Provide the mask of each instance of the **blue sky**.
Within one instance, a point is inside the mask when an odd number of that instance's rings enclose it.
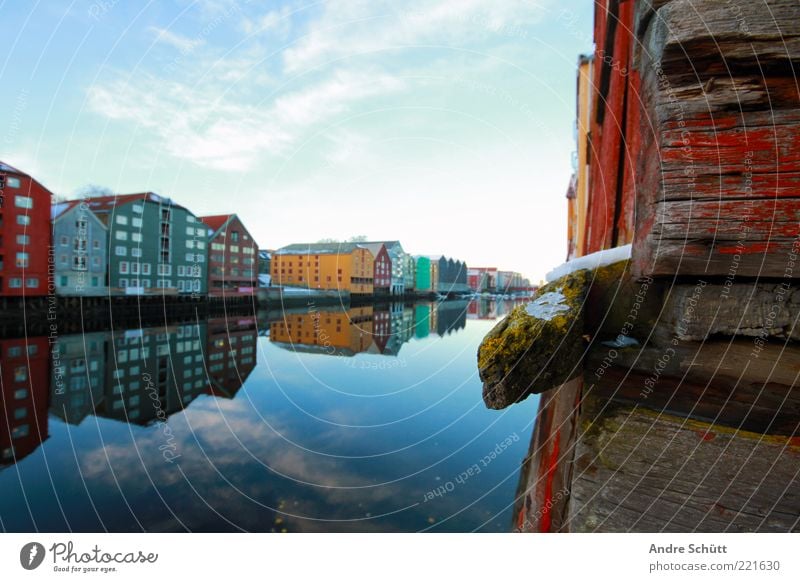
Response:
[[[0,29],[5,44],[0,56],[1,159],[33,174],[55,193],[70,196],[89,183],[121,193],[150,190],[172,197],[198,214],[238,212],[263,248],[354,235],[401,240],[409,252],[453,255],[473,265],[518,270],[537,280],[565,258],[565,195],[574,147],[575,70],[578,54],[591,50],[592,1],[428,0],[233,1],[225,0],[18,2],[0,0]]]

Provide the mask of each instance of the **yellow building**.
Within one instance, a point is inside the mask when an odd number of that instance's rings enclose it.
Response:
[[[585,255],[585,242],[591,157],[590,132],[592,117],[593,86],[592,71],[593,56],[581,55],[579,59],[578,68],[576,106],[576,123],[577,155],[573,198],[570,202],[570,218],[572,229],[570,242],[571,258]]]
[[[374,257],[368,249],[356,243],[317,243],[313,244],[292,244],[273,253],[271,263],[272,284],[282,286],[291,286],[325,290],[341,290],[348,291],[352,294],[373,294],[373,267]]]
[[[270,342],[295,351],[347,356],[366,351],[373,343],[373,309],[370,305],[344,311],[316,311],[299,314],[285,314],[283,320],[270,323]]]

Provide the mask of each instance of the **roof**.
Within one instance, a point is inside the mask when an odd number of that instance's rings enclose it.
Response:
[[[85,200],[93,212],[102,213],[110,212],[116,207],[137,201],[147,201],[159,204],[165,203],[173,207],[186,209],[184,207],[175,203],[169,197],[163,197],[156,193],[152,192],[140,192],[142,193],[111,195],[109,196],[87,197]]]
[[[71,200],[52,204],[51,209],[51,219],[55,220],[76,206],[82,201],[78,200]]]
[[[0,171],[8,173],[12,173],[17,174],[24,176],[28,176],[29,175],[1,161],[0,162]]]
[[[303,254],[350,254],[360,248],[366,248],[364,244],[360,243],[302,243],[289,245],[275,251],[274,255]]]
[[[198,217],[200,221],[201,221],[212,229],[215,233],[219,231],[229,220],[237,215],[233,214],[224,214],[222,215],[215,215]]]
[[[380,252],[381,248],[386,248],[386,244],[381,242],[364,242],[366,243],[359,243],[366,248],[372,253],[373,257],[377,257]]]

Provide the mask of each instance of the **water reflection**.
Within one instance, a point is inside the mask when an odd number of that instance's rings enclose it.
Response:
[[[229,530],[234,522],[249,530],[270,531],[291,512],[281,506],[291,502],[298,517],[293,529],[308,531],[420,530],[432,525],[434,510],[419,503],[437,482],[431,471],[457,474],[513,431],[528,430],[534,414],[522,408],[500,418],[482,408],[473,362],[477,343],[492,324],[463,333],[474,314],[506,313],[508,308],[451,300],[441,303],[369,305],[344,309],[322,306],[282,313],[218,317],[157,327],[0,340],[2,395],[0,407],[0,527],[18,532],[36,528],[83,531],[112,530]],[[516,473],[523,450],[492,466],[511,488],[492,490],[494,508],[483,516],[469,512],[441,527],[455,531],[477,527],[497,511],[510,511],[515,480],[502,472]],[[477,480],[461,491],[438,505],[459,508],[465,497],[493,488]],[[180,460],[182,480],[191,480],[191,489],[181,488],[166,453]],[[404,514],[383,507],[403,497]],[[239,498],[262,499],[255,508]],[[209,515],[206,503],[211,496],[216,509]],[[409,451],[400,462],[392,451]],[[362,522],[348,516],[361,510]],[[505,528],[507,515],[495,520]]]

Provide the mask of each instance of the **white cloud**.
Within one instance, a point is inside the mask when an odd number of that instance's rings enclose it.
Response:
[[[410,46],[430,42],[442,44],[519,31],[524,27],[539,20],[545,12],[545,2],[535,2],[528,0],[416,0],[399,4],[390,0],[331,0],[326,3],[322,16],[311,23],[307,35],[284,53],[284,62],[288,71],[300,71],[331,59],[376,51],[395,46]]]
[[[324,79],[303,89],[287,93],[264,105],[252,104],[236,99],[236,94],[225,94],[220,87],[193,86],[148,75],[139,75],[134,83],[119,78],[109,84],[91,86],[88,93],[90,108],[111,119],[132,121],[149,130],[158,138],[166,152],[178,158],[221,170],[240,171],[250,169],[264,153],[280,155],[303,136],[303,132],[311,126],[347,111],[356,101],[400,90],[403,83],[389,75],[378,73],[336,71]]]
[[[204,43],[203,39],[187,37],[166,29],[152,26],[148,29],[156,36],[156,41],[160,43],[165,44],[174,48],[185,54],[191,52],[196,48]]]

